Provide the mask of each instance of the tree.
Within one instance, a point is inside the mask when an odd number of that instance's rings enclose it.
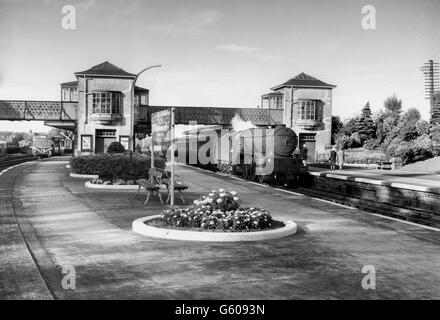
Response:
[[[402,106],[402,101],[398,99],[396,95],[393,95],[384,100],[384,111],[379,114],[376,124],[377,129],[376,134],[377,137],[382,149],[386,150],[389,145],[397,138],[400,137],[400,132],[402,128],[402,124],[400,122],[401,118]]]
[[[416,122],[416,127],[418,135],[421,136],[429,133],[429,123],[425,120],[421,119]]]
[[[356,130],[359,135],[360,143],[363,144],[364,142],[373,138],[376,136],[376,126],[372,117],[372,114],[369,102],[367,102],[363,109],[360,117],[355,126]]]
[[[402,102],[394,93],[394,95],[387,98],[384,102],[384,106],[386,113],[393,115],[397,118],[399,117],[402,111]]]
[[[435,124],[437,125],[432,125],[429,130],[429,136],[433,143],[434,149],[433,153],[438,156],[440,156],[440,124]]]
[[[350,137],[351,135],[357,131],[356,129],[356,125],[360,118],[358,117],[360,116],[356,116],[354,117],[344,121],[344,123],[342,131],[343,134]]]
[[[398,126],[400,130],[399,134],[401,138],[405,141],[410,141],[415,139],[419,136],[416,125],[419,120],[420,120],[421,116],[419,111],[415,108],[411,108],[407,110],[403,116],[403,121],[400,122]]]
[[[331,144],[335,144],[339,133],[342,131],[343,127],[344,126],[342,121],[341,121],[339,116],[332,116],[331,136]]]
[[[376,133],[376,140],[378,145],[381,145],[386,137],[386,133],[384,129],[384,121],[386,117],[385,111],[381,110],[376,114],[374,121],[375,119]]]

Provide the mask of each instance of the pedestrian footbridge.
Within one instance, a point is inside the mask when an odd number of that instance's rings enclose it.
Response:
[[[197,122],[197,124],[229,126],[233,117],[237,114],[245,121],[251,121],[254,125],[261,126],[280,124],[283,123],[283,109],[237,108],[209,107],[169,106],[150,106],[144,105],[139,107],[139,111],[136,117],[135,124],[138,132],[150,133],[151,129],[151,114],[168,108],[175,107],[175,124],[188,124],[191,122]],[[60,101],[35,101],[13,100],[0,100],[0,120],[21,121],[44,121],[45,125],[72,130],[77,126],[77,103],[73,103]]]

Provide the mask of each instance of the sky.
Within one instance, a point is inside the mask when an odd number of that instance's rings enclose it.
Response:
[[[417,107],[426,120],[429,116],[429,104],[425,99],[423,74],[419,68],[429,59],[440,61],[440,18],[440,0],[355,0],[313,1],[281,0],[270,1],[250,0],[173,0],[148,1],[142,0],[0,0],[0,99],[60,100],[60,83],[75,80],[74,72],[85,70],[104,61],[108,61],[131,73],[136,73],[145,67],[160,63],[162,67],[149,70],[140,77],[136,84],[150,89],[150,105],[253,107],[260,105],[260,97],[274,87],[303,72],[336,86],[333,92],[333,114],[345,118],[356,115],[368,100],[374,112],[382,108],[384,99],[394,93],[402,100],[404,108]],[[41,123],[0,121],[0,130],[21,130],[48,131]],[[370,4],[376,9],[376,27],[373,31],[362,28],[362,7]],[[71,4],[76,11],[76,30],[62,29],[62,7]]]

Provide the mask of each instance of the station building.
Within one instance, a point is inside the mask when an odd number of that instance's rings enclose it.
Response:
[[[76,137],[75,154],[84,154],[105,152],[109,144],[115,141],[122,143],[127,150],[133,150],[140,106],[146,106],[149,102],[149,90],[135,85],[136,75],[125,71],[118,67],[106,61],[87,70],[74,73],[77,80],[61,84],[61,97],[62,109],[74,109],[76,114]]]
[[[141,127],[148,126],[149,120],[146,110],[150,109],[149,102],[149,90],[135,85],[137,76],[122,69],[106,61],[87,70],[75,72],[76,81],[61,83],[61,111],[69,110],[75,121],[70,123],[75,134],[74,154],[88,154],[105,152],[109,144],[115,141],[121,142],[127,150],[134,150],[136,137],[143,138],[149,130]],[[261,106],[265,113],[264,117],[277,118],[279,122],[293,129],[299,138],[300,146],[306,144],[309,150],[308,155],[309,160],[313,161],[318,153],[324,153],[326,146],[331,144],[332,90],[336,87],[303,73],[277,86],[273,87],[271,92],[262,96]],[[209,109],[203,111],[198,108],[188,108],[181,113],[190,112],[185,116],[203,124],[213,116],[205,114]],[[68,129],[58,121],[54,121],[47,124],[57,127]],[[257,115],[256,110],[246,109],[237,109],[231,113],[248,111]],[[228,112],[221,108],[214,108],[217,112]],[[197,117],[202,115],[201,120]]]
[[[279,109],[283,110],[283,123],[288,127],[292,128],[299,137],[299,143],[301,147],[305,144],[308,149],[308,160],[314,161],[317,154],[325,153],[325,148],[331,144],[332,93],[332,91],[336,86],[324,82],[304,73],[301,73],[296,76],[281,84],[271,88],[272,92],[265,94],[261,96],[261,108],[266,109]]]

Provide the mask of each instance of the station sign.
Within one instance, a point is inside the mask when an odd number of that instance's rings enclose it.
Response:
[[[172,116],[172,109],[171,108],[152,113],[151,117],[152,131],[152,141],[154,145],[160,145],[165,143],[169,143],[171,140]]]

